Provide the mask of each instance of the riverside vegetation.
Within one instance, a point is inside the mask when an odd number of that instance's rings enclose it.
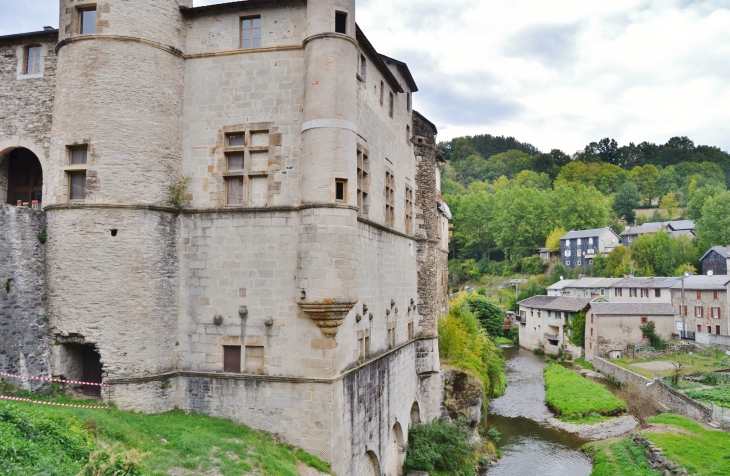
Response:
[[[503,395],[507,384],[504,368],[504,361],[501,350],[493,339],[501,336],[493,336],[487,329],[497,332],[496,322],[498,317],[500,334],[503,315],[495,305],[482,297],[467,296],[464,292],[450,300],[450,312],[439,321],[439,349],[443,369],[455,369],[469,376],[469,383],[459,395],[447,396],[445,407],[449,413],[458,415],[478,397],[482,403],[482,418],[486,419],[489,398]],[[409,443],[404,470],[429,471],[434,476],[473,476],[478,465],[486,463],[485,457],[499,454],[495,445],[499,440],[499,435],[483,431],[484,425],[478,425],[485,443],[475,442],[472,429],[465,424],[464,420],[458,417],[451,421],[437,420],[427,424],[413,426],[409,433]]]
[[[297,465],[303,464],[329,474],[329,466],[311,455],[278,441],[272,436],[225,420],[179,411],[156,415],[145,415],[115,410],[93,410],[20,404],[0,403],[0,475],[97,476],[132,476],[165,475],[174,470],[178,474],[199,474],[210,472],[227,476],[250,474],[298,476]],[[66,403],[74,402],[66,397],[54,400]]]

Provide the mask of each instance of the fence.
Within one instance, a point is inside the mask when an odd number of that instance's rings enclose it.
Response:
[[[101,393],[101,400],[104,405],[84,405],[60,403],[56,402],[40,400],[29,398],[15,397],[11,395],[4,395],[0,394],[0,400],[31,403],[52,406],[94,409],[109,409],[109,401],[104,402],[105,395],[103,389],[111,387],[105,383],[96,383],[68,380],[43,377],[27,376],[23,376],[0,372],[0,377],[31,382],[37,381],[89,386],[96,387],[100,387]]]

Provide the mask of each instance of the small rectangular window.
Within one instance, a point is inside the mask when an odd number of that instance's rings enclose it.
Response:
[[[719,291],[715,290],[713,292],[713,297],[714,299],[718,299],[718,292]]]
[[[722,334],[721,333],[720,325],[716,325],[716,334],[718,335]]]
[[[405,212],[404,217],[405,223],[405,232],[410,235],[413,234],[414,203],[413,192],[410,187],[406,186],[405,193]]]
[[[395,225],[395,184],[394,175],[389,172],[386,172],[385,189],[384,196],[385,194],[385,220],[387,224],[392,227]]]
[[[707,326],[707,330],[708,334],[712,334],[712,328],[711,326]]]
[[[85,200],[86,196],[86,172],[84,171],[82,172],[75,172],[69,174],[69,199],[72,201],[81,201]]]
[[[412,322],[408,323],[408,339],[411,340],[413,339],[415,335],[414,324],[415,323]]]
[[[697,332],[700,332],[701,334],[702,330],[702,326],[698,324],[697,327]]]
[[[409,143],[410,143],[411,139],[411,132],[410,125],[407,125],[406,130],[406,142]]]
[[[411,111],[411,94],[412,93],[408,92],[406,97],[407,99],[406,104],[408,113],[409,112]]]
[[[380,105],[383,106],[384,104],[384,95],[385,91],[384,87],[384,83],[385,82],[381,81],[380,86]]]
[[[336,179],[335,183],[336,187],[335,198],[337,202],[346,202],[347,186],[347,179]]]
[[[367,60],[365,56],[361,54],[360,59],[360,76],[363,81],[366,81],[367,77]]]
[[[370,200],[369,193],[370,176],[369,171],[369,156],[362,150],[357,150],[357,204],[360,216],[367,216],[369,212],[369,204]]]
[[[661,298],[661,289],[657,289],[659,288],[655,289],[655,297],[659,298],[660,296]]]
[[[227,135],[228,147],[246,147],[246,137],[244,133],[240,133],[238,134],[233,134]]]
[[[396,344],[396,329],[394,328],[390,328],[392,329],[388,329],[388,348],[391,349],[395,348]]]
[[[391,91],[389,94],[389,115],[391,118],[394,117],[394,95]]]
[[[347,34],[347,19],[348,15],[344,12],[337,11],[335,17],[335,33]]]
[[[695,317],[703,317],[703,307],[701,306],[695,306]]]
[[[245,156],[246,155],[242,152],[238,153],[230,153],[226,154],[227,162],[227,171],[240,171],[244,170]]]
[[[226,179],[226,189],[227,205],[232,206],[237,206],[243,204],[243,177],[230,177]]]
[[[701,299],[702,297],[702,292],[701,290],[697,290],[696,293],[697,299]]]
[[[241,48],[244,49],[257,48],[261,47],[262,36],[261,33],[261,17],[241,18]]]
[[[641,324],[644,325],[648,323],[648,317],[641,317]]]
[[[79,9],[79,33],[83,35],[96,33],[96,7],[90,8]]]
[[[41,45],[33,45],[26,47],[25,51],[24,74],[28,75],[32,74],[36,74],[40,73],[40,63]]]
[[[224,372],[231,373],[241,373],[241,346],[223,346]]]
[[[649,296],[649,290],[647,289],[641,289],[641,297],[644,298],[648,298]]]
[[[263,374],[264,370],[264,346],[246,346],[245,365],[245,373],[250,374]]]
[[[75,147],[69,148],[69,165],[82,165],[87,164],[88,160],[88,147],[84,146],[85,147]]]

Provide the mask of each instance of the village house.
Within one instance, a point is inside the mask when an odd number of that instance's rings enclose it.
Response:
[[[645,303],[649,302],[654,303],[672,303],[672,294],[670,290],[676,283],[680,281],[680,278],[650,277],[637,277],[629,276],[614,281],[607,293],[606,300],[610,302]]]
[[[381,55],[356,23],[356,0],[250,0],[195,7],[192,0],[60,0],[60,28],[0,37],[0,281],[6,284],[0,304],[0,372],[110,384],[107,395],[121,409],[155,413],[177,408],[230,419],[272,433],[330,463],[335,474],[398,474],[411,425],[440,416],[443,395],[438,346],[437,319],[447,311],[448,209],[440,196],[437,127],[412,107],[417,85],[406,63]],[[98,395],[100,387],[85,385],[77,391]]]
[[[551,285],[547,289],[547,296],[569,296],[567,289],[579,280],[571,279],[561,279],[561,280]]]
[[[714,335],[729,336],[730,306],[729,289],[730,283],[730,276],[726,275],[694,275],[682,279],[678,277],[671,289],[672,301],[677,314],[676,323],[677,332],[684,330],[689,333],[686,337],[691,338],[693,333]]]
[[[730,245],[724,247],[716,246],[707,251],[700,259],[702,270],[702,274],[707,275],[711,274],[718,275],[728,275],[728,271],[730,268]]]
[[[677,220],[679,221],[657,222],[650,222],[639,226],[627,227],[621,234],[622,243],[628,247],[639,237],[645,234],[653,234],[663,231],[668,233],[672,237],[684,236],[695,237],[694,231],[696,226],[694,221],[690,220]]]
[[[563,295],[566,296],[597,299],[607,299],[609,294],[608,289],[619,279],[613,278],[581,278],[570,283],[563,288]]]
[[[644,342],[644,337],[640,327],[651,321],[655,323],[657,334],[667,340],[671,339],[675,331],[675,317],[676,311],[670,303],[637,303],[591,302],[586,314],[585,341],[585,358],[589,361],[596,356],[603,358],[616,358],[626,352],[627,346],[639,344]]]
[[[571,334],[565,325],[570,322],[575,314],[581,312],[591,303],[589,298],[560,297],[556,296],[534,296],[525,300],[518,302],[519,309],[518,320],[520,324],[519,339],[520,347],[530,350],[541,349],[548,354],[557,353],[561,348],[570,353],[576,358],[582,356],[582,349],[569,343],[568,338]]]
[[[571,231],[565,234],[561,239],[561,261],[563,265],[570,269],[590,266],[596,256],[609,254],[614,248],[620,244],[620,237],[609,227],[599,229],[576,231]]]

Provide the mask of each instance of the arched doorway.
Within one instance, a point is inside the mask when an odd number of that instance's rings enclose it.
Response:
[[[414,402],[411,409],[410,416],[410,427],[414,427],[413,426],[421,423],[420,408],[418,402]]]
[[[30,150],[23,148],[18,148],[11,151],[0,160],[0,200],[4,203],[15,205],[20,203],[24,206],[33,206],[36,201],[39,209],[42,205],[43,183],[43,171],[38,157]]]
[[[374,452],[369,451],[363,456],[355,476],[381,476],[378,459]]]
[[[401,476],[403,473],[403,465],[405,461],[406,453],[406,445],[404,435],[400,423],[396,422],[390,433],[387,449],[387,456],[384,464],[387,465],[386,476]]]

